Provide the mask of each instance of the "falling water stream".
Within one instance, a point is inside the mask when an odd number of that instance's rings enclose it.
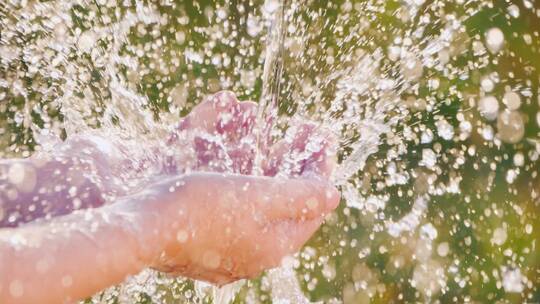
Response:
[[[234,91],[240,99],[258,101],[257,127],[259,148],[276,138],[287,138],[298,122],[309,121],[338,139],[339,163],[331,179],[342,192],[342,204],[297,256],[286,259],[281,267],[252,280],[243,280],[221,288],[182,278],[172,278],[149,269],[87,300],[91,303],[194,303],[215,302],[279,303],[500,302],[540,302],[539,214],[540,179],[538,175],[540,152],[540,6],[535,1],[434,1],[414,0],[392,1],[314,1],[284,0],[211,2],[82,0],[45,2],[10,0],[0,7],[0,157],[26,157],[79,133],[98,130],[102,135],[127,142],[134,155],[145,155],[145,148],[165,137],[174,125],[207,95],[223,89]],[[0,218],[12,216],[2,211],[3,197],[0,201]]]

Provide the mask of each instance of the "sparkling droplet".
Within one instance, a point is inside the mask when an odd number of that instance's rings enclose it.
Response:
[[[437,131],[440,137],[441,137],[446,140],[450,140],[453,138],[454,134],[454,130],[451,124],[449,123],[445,120],[441,120],[436,122]]]
[[[513,158],[514,165],[519,167],[524,165],[524,155],[520,152],[519,152],[515,154]]]
[[[439,256],[444,257],[448,255],[449,251],[449,246],[447,242],[442,242],[444,243],[440,243],[437,248],[437,252]]]
[[[478,108],[480,112],[486,119],[490,120],[494,120],[497,116],[497,115],[499,108],[499,104],[496,98],[492,96],[486,96],[479,101]]]
[[[73,284],[73,280],[71,276],[70,275],[66,275],[62,277],[62,282],[61,282],[63,287],[69,287]]]
[[[214,269],[218,268],[221,262],[221,256],[216,252],[212,250],[207,250],[203,255],[203,264],[205,267],[210,269]]]
[[[177,232],[177,236],[176,237],[178,242],[183,243],[185,243],[187,241],[188,237],[188,233],[184,230],[181,230]]]
[[[508,11],[509,15],[513,17],[514,18],[518,18],[520,14],[520,11],[518,6],[514,4],[513,4],[508,7]]]
[[[10,295],[11,293],[12,297],[17,298],[21,297],[24,293],[24,288],[22,282],[19,280],[12,280],[9,286]]]
[[[96,36],[94,32],[90,31],[86,31],[80,36],[78,44],[79,49],[83,52],[89,52],[94,46],[96,42]]]
[[[514,293],[520,293],[523,291],[524,287],[522,281],[522,275],[520,269],[514,269],[512,270],[505,270],[502,275],[503,283],[504,290],[507,292]]]
[[[309,209],[313,210],[317,208],[319,204],[318,200],[315,198],[311,198],[306,201],[306,205]]]
[[[489,92],[493,91],[493,90],[495,86],[493,82],[494,81],[489,78],[490,77],[486,77],[481,80],[481,87],[484,92]]]
[[[520,108],[521,104],[520,96],[516,93],[512,91],[507,91],[509,92],[506,92],[503,98],[503,102],[509,110],[516,110]]]
[[[486,41],[487,47],[492,53],[496,53],[499,52],[503,45],[505,40],[503,32],[498,28],[492,28],[487,31],[486,36]]]
[[[8,173],[8,179],[13,185],[17,187],[17,189],[23,192],[29,192],[33,190],[35,186],[37,181],[36,172],[34,168],[30,165],[22,163],[15,163],[10,166]]]
[[[491,241],[494,244],[499,246],[503,245],[506,241],[507,237],[507,233],[505,228],[496,228],[493,233],[493,235]]]
[[[279,1],[275,0],[266,0],[263,8],[266,13],[271,14],[276,11],[279,7],[280,6]]]
[[[429,149],[423,149],[422,152],[422,156],[421,165],[426,166],[424,167],[430,168],[434,167],[437,161],[437,156],[433,150]]]
[[[499,115],[497,122],[498,135],[500,139],[504,142],[509,143],[516,143],[520,141],[523,137],[525,132],[525,128],[523,119],[520,113],[516,111],[502,111]]]

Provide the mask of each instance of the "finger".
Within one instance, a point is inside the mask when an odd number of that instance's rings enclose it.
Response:
[[[251,101],[245,101],[243,102],[238,102],[232,105],[228,110],[232,116],[225,120],[220,121],[218,125],[218,131],[223,134],[227,136],[233,141],[237,141],[242,138],[250,134],[252,134],[255,123],[255,119],[257,114],[257,104]]]
[[[239,102],[234,94],[229,91],[221,91],[209,97],[200,104],[195,107],[190,114],[179,123],[178,130],[198,129],[210,134],[220,134],[228,145],[238,145],[241,140],[244,141],[249,140],[252,136],[256,118],[257,104],[251,101]]]
[[[196,168],[199,170],[205,170],[219,172],[224,172],[228,169],[232,169],[232,161],[227,157],[227,153],[225,149],[221,143],[217,140],[213,138],[207,138],[199,136],[193,137],[193,147],[195,152],[196,158]]]
[[[273,145],[268,154],[263,160],[262,165],[263,175],[266,176],[272,177],[277,175],[279,171],[284,171],[282,167],[284,158],[285,160],[285,155],[289,150],[290,144],[284,140],[280,140],[280,141]]]
[[[252,178],[253,182],[247,187],[248,197],[249,201],[270,220],[303,219],[312,219],[329,213],[336,208],[339,201],[339,194],[335,188],[326,181],[311,179],[287,179],[265,178]]]
[[[263,165],[263,171],[265,176],[274,176],[281,173],[287,176],[296,176],[301,173],[307,156],[302,159],[300,154],[304,151],[312,130],[316,127],[312,124],[306,123],[290,128],[285,137],[272,146],[266,160]]]
[[[234,173],[244,174],[248,175],[252,173],[254,158],[256,152],[253,145],[245,144],[241,144],[238,146],[229,148],[227,151],[229,157],[232,162],[232,169]]]
[[[336,161],[336,140],[330,132],[319,129],[312,123],[305,123],[290,131],[292,133],[289,137],[277,142],[272,148],[263,165],[263,171],[265,176],[274,176],[279,173],[291,176],[296,176],[300,175],[307,176],[320,176],[328,178],[335,167]]]
[[[292,220],[311,219],[329,213],[337,207],[340,196],[336,188],[325,180],[300,178],[294,179],[282,179],[266,177],[200,172],[191,174],[184,178],[189,185],[186,197],[193,197],[201,202],[200,194],[205,193],[204,199],[209,205],[224,204],[226,208],[239,212],[250,209],[263,216],[262,223],[273,221],[292,219]]]
[[[319,150],[314,152],[305,162],[302,169],[301,175],[305,177],[316,176],[323,177],[328,179],[331,175],[337,164],[337,142],[336,137],[329,133],[328,132],[326,136],[323,135],[319,136],[319,142],[314,144],[319,145]]]
[[[250,101],[247,101],[239,103],[240,110],[238,116],[237,124],[239,130],[241,130],[241,138],[248,136],[253,134],[253,132],[255,125],[257,113],[257,109],[258,105],[254,102]]]
[[[238,103],[235,94],[229,91],[222,91],[210,96],[193,108],[190,114],[181,121],[178,127],[179,131],[190,129],[198,129],[212,134],[216,134],[221,123],[224,124],[232,117],[232,109],[234,105]]]

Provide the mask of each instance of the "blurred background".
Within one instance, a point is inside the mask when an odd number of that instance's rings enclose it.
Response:
[[[303,298],[279,298],[280,281],[268,274],[238,285],[228,296],[235,303],[260,303],[310,301],[329,303],[392,303],[415,302],[463,303],[540,303],[540,283],[540,197],[540,89],[540,3],[533,0],[505,1],[432,1],[428,0],[368,1],[253,0],[247,1],[154,1],[104,0],[59,2],[9,0],[0,10],[0,157],[29,156],[49,136],[64,138],[88,128],[118,127],[128,136],[157,137],[207,95],[224,89],[234,91],[241,100],[262,101],[271,93],[270,111],[277,111],[276,136],[294,119],[311,119],[340,137],[340,164],[335,178],[344,196],[341,204],[291,264]],[[91,303],[185,303],[227,302],[227,297],[214,288],[180,278],[174,280],[153,272],[87,300]]]

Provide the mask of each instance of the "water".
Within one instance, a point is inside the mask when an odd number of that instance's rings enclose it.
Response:
[[[339,165],[332,178],[342,191],[343,203],[297,257],[258,279],[218,289],[204,283],[169,278],[149,270],[93,298],[93,302],[135,302],[148,297],[157,303],[179,301],[200,302],[211,299],[225,303],[234,297],[255,303],[273,301],[354,303],[399,301],[484,302],[539,302],[538,255],[538,175],[540,108],[538,63],[540,7],[530,0],[512,4],[483,1],[413,1],[391,2],[369,1],[340,1],[327,4],[269,1],[250,4],[147,3],[143,2],[88,1],[32,3],[10,1],[0,15],[2,34],[0,42],[0,144],[2,157],[29,156],[37,149],[47,149],[51,143],[96,128],[108,136],[137,141],[132,152],[144,154],[144,148],[164,138],[173,124],[207,94],[223,89],[233,90],[240,98],[259,101],[259,141],[281,139],[297,121],[313,120],[319,128],[339,138]]]

